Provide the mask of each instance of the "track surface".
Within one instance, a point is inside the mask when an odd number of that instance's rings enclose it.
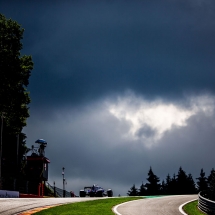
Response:
[[[98,199],[100,198],[79,198],[75,197],[77,198],[0,198],[0,214],[3,215],[11,215],[18,214],[24,211],[43,206],[54,205],[70,203],[77,202],[92,200]]]
[[[197,198],[197,195],[187,195],[185,196],[170,196],[155,198],[144,199],[136,201],[134,201],[121,205],[117,207],[117,211],[122,215],[177,215],[181,215],[178,208],[182,204],[186,202]],[[0,198],[0,215],[14,215],[31,209],[36,208],[43,206],[63,204],[77,202],[92,200],[98,199],[100,198]]]
[[[197,195],[184,195],[182,196],[168,196],[153,198],[144,199],[130,202],[121,205],[117,207],[117,212],[122,215],[181,215],[180,211],[179,210],[179,206],[188,201],[192,200],[197,199]]]

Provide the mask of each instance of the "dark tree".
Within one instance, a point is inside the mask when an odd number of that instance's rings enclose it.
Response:
[[[193,179],[191,174],[187,175],[186,176],[186,172],[181,168],[183,167],[180,167],[178,172],[177,179],[177,190],[176,194],[195,194],[197,192],[196,189],[195,183]]]
[[[186,172],[181,168],[183,167],[180,167],[178,172],[177,179],[177,194],[186,194],[187,192],[188,186],[187,181],[187,177]]]
[[[3,139],[2,137],[3,142],[2,155],[4,164],[3,169],[10,169],[10,174],[16,172],[14,168],[18,162],[16,161],[20,159],[26,148],[25,143],[25,134],[22,133],[22,129],[26,124],[26,120],[29,116],[28,107],[30,100],[29,94],[27,90],[30,75],[33,68],[33,64],[31,56],[21,56],[22,43],[23,35],[24,30],[17,22],[10,19],[6,19],[1,13],[0,16],[0,81],[1,85],[0,92],[0,112],[1,116],[4,116],[3,121]],[[19,157],[17,157],[17,149],[18,153]]]
[[[197,190],[198,192],[202,191],[206,191],[208,189],[208,185],[207,178],[205,175],[205,173],[202,168],[200,172],[200,177],[196,178],[197,180]]]
[[[168,174],[166,178],[166,181],[164,182],[162,182],[162,193],[165,194],[172,194],[172,180],[169,174]]]
[[[161,185],[159,183],[160,180],[159,179],[153,172],[151,166],[150,169],[148,173],[148,177],[147,179],[149,183],[145,183],[147,184],[145,185],[147,189],[147,195],[156,195],[160,194],[160,189]]]
[[[138,192],[138,196],[142,196],[146,195],[146,191],[145,186],[143,183],[143,181]]]
[[[167,194],[166,188],[167,186],[164,180],[163,180],[160,187],[160,194],[164,195]]]
[[[171,190],[170,192],[171,188],[171,178],[169,174],[168,174],[166,178],[165,187],[163,188],[164,192],[164,194],[170,194]]]
[[[127,194],[129,196],[138,196],[138,190],[135,186],[135,184],[133,184],[133,185],[130,189]]]
[[[177,184],[177,179],[175,174],[174,173],[173,178],[171,178],[170,184],[168,190],[168,194],[173,194],[171,195],[176,194],[177,194],[177,189],[178,191]]]
[[[177,182],[176,175],[174,174],[172,179],[169,174],[168,174],[166,178],[166,180],[163,184],[162,186],[163,192],[164,194],[169,195],[177,194]]]
[[[212,168],[210,175],[208,177],[208,184],[209,190],[208,188],[209,192],[209,196],[211,200],[215,200],[215,170],[213,169]]]
[[[197,192],[196,185],[191,174],[188,174],[187,181],[187,189],[186,194],[196,194]]]

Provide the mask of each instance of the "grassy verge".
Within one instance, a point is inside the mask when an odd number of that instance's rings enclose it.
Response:
[[[121,203],[138,199],[142,199],[142,197],[121,197],[119,198],[111,198],[88,201],[84,202],[80,202],[69,204],[67,204],[60,206],[55,207],[48,209],[35,213],[35,215],[102,215],[111,215],[115,214],[112,211],[112,207]]]
[[[198,200],[191,202],[187,204],[183,207],[183,210],[189,215],[206,215],[200,211],[197,207],[198,203]]]

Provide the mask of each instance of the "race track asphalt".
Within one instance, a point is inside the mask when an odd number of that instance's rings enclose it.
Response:
[[[197,199],[197,195],[183,195],[181,196],[169,196],[153,198],[141,199],[142,200],[133,201],[117,206],[117,214],[120,215],[177,215],[181,215],[179,210],[179,206],[184,203],[191,200]],[[63,204],[70,203],[100,199],[98,198],[82,198],[77,197],[73,198],[0,198],[0,215],[11,215],[20,214],[25,211],[28,211],[32,209],[41,207],[46,206]]]
[[[89,197],[83,198],[76,197],[74,198],[0,198],[0,214],[3,215],[11,215],[20,214],[21,212],[30,210],[36,208],[44,206],[54,205],[70,203],[99,199],[100,198],[87,198]]]
[[[176,196],[167,196],[151,198],[143,199],[135,201],[133,201],[117,206],[116,211],[118,215],[179,215],[183,214],[179,211],[179,206],[186,202],[196,199],[197,199],[197,195],[178,195]]]

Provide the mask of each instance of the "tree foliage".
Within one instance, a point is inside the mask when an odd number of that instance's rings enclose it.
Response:
[[[185,171],[180,167],[178,172],[177,179],[177,194],[191,194],[196,192],[195,184],[194,182],[191,174],[187,175]]]
[[[215,200],[215,170],[213,169],[212,169],[209,176],[208,177],[208,190],[210,198],[210,199]]]
[[[129,189],[127,195],[130,196],[138,196],[138,190],[135,186],[135,184],[133,184],[133,185],[130,189],[130,191]]]
[[[187,179],[187,189],[186,193],[189,194],[196,194],[197,192],[196,185],[191,174],[189,172]]]
[[[147,179],[149,183],[146,183],[147,193],[149,195],[155,195],[159,194],[160,190],[160,186],[159,181],[160,181],[158,177],[154,174],[151,167],[150,168],[150,169],[148,173],[148,177]]]
[[[184,171],[181,166],[178,171],[178,174],[173,174],[173,178],[168,174],[165,181],[164,179],[160,185],[159,180],[160,182],[159,177],[156,176],[152,170],[151,166],[148,173],[148,177],[146,178],[148,182],[144,184],[142,181],[142,183],[139,190],[133,185],[130,189],[127,194],[130,195],[136,195],[140,196],[151,195],[173,195],[177,194],[178,195],[186,194],[196,194],[201,191],[206,191],[208,198],[214,201],[215,199],[215,171],[213,167],[208,177],[205,176],[205,172],[202,168],[200,172],[200,177],[196,178],[197,179],[196,184],[191,174],[187,175],[185,171]]]
[[[22,42],[24,30],[17,22],[10,19],[7,19],[4,15],[0,14],[0,81],[1,85],[0,92],[0,114],[4,116],[3,121],[3,147],[2,151],[5,164],[9,159],[13,164],[14,156],[16,160],[16,156],[17,148],[19,151],[19,155],[24,152],[25,148],[25,136],[22,132],[23,127],[26,126],[26,120],[29,116],[28,105],[30,102],[30,98],[27,89],[29,82],[29,78],[31,74],[31,70],[33,69],[33,64],[31,56],[21,55],[22,46]],[[19,138],[16,136],[19,135]]]
[[[198,192],[207,190],[208,189],[208,185],[207,178],[205,175],[205,173],[202,168],[200,172],[200,177],[196,178],[197,180],[197,188]]]
[[[30,102],[30,98],[26,88],[29,83],[29,79],[31,72],[33,68],[33,64],[31,56],[21,56],[22,43],[21,42],[23,35],[24,30],[17,22],[10,19],[6,19],[1,13],[0,16],[0,74],[1,78],[0,99],[1,100],[0,107],[0,112],[4,114],[4,121],[6,125],[10,130],[11,133],[20,133],[22,129],[26,124],[26,118],[29,117],[28,109],[28,105]]]
[[[144,184],[143,185],[143,181],[140,187],[138,192],[138,196],[142,196],[146,195],[146,188]]]
[[[177,192],[177,179],[175,174],[174,173],[172,179],[168,173],[168,175],[166,179],[166,190],[165,194],[176,194]]]

